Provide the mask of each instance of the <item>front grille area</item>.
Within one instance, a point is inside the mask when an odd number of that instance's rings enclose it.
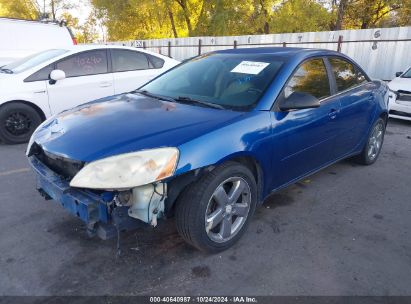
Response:
[[[411,92],[407,91],[399,90],[397,93],[397,99],[403,101],[411,101]]]
[[[84,163],[80,161],[77,161],[58,156],[43,150],[38,144],[34,143],[31,149],[30,154],[35,156],[45,165],[50,169],[65,179],[69,181],[81,170],[84,165]]]

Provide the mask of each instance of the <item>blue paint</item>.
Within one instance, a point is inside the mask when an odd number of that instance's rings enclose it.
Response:
[[[97,195],[91,192],[84,190],[70,188],[67,182],[62,179],[34,157],[30,157],[29,162],[33,170],[36,174],[37,182],[37,188],[41,189],[49,195],[55,201],[59,203],[68,211],[75,216],[76,216],[86,223],[94,222],[101,222],[108,223],[110,218],[106,202]]]
[[[254,159],[261,169],[263,177],[263,198],[272,191],[280,188],[341,159],[360,152],[364,145],[371,126],[380,115],[387,112],[386,99],[387,88],[385,84],[369,81],[351,90],[332,96],[318,108],[284,112],[275,109],[274,102],[289,77],[302,61],[312,57],[333,56],[348,57],[332,51],[288,48],[261,48],[218,51],[217,53],[234,54],[261,53],[282,57],[284,64],[274,80],[252,110],[245,112],[215,109],[192,105],[162,101],[137,94],[126,94],[114,96],[84,105],[56,116],[54,124],[59,124],[63,132],[49,141],[47,135],[49,122],[34,134],[34,140],[49,152],[72,159],[88,162],[114,155],[146,149],[171,146],[179,149],[180,155],[175,175],[180,175],[195,169],[217,164],[239,156],[245,156]],[[245,76],[238,81],[250,81],[252,76]],[[109,212],[102,210],[103,214]]]

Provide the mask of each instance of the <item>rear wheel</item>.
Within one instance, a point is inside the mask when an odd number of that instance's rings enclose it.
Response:
[[[15,144],[27,142],[34,131],[41,122],[42,120],[39,114],[35,109],[30,106],[23,103],[15,102],[3,105],[0,109],[0,140],[6,143],[11,144]]]
[[[385,126],[386,128],[385,119],[379,118],[374,124],[372,128],[367,141],[362,151],[355,159],[359,163],[365,165],[370,165],[374,163],[377,159],[381,151],[383,143],[385,132]]]
[[[177,228],[181,236],[189,243],[199,249],[206,252],[218,252],[226,249],[233,245],[242,235],[248,225],[250,219],[255,210],[257,198],[257,186],[253,175],[248,168],[234,162],[227,162],[206,175],[187,189],[177,203],[176,210],[176,220]]]

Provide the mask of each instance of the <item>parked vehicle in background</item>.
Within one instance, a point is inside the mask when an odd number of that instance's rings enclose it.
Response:
[[[387,109],[388,87],[383,81],[371,81],[364,71],[348,57],[333,51],[291,48],[246,48],[212,52],[192,59],[167,72],[133,92],[110,97],[84,105],[57,115],[43,123],[34,133],[27,148],[29,161],[36,174],[39,192],[47,199],[55,199],[69,211],[87,223],[89,231],[104,238],[143,222],[156,226],[158,219],[175,215],[178,232],[187,242],[204,251],[215,252],[229,248],[242,236],[256,208],[270,194],[342,159],[354,156],[359,163],[369,165],[376,161],[381,151],[388,116]]]
[[[127,92],[137,88],[158,75],[180,63],[170,58],[154,53],[133,48],[116,46],[79,45],[65,48],[47,50],[33,55],[4,66],[0,68],[0,140],[9,143],[20,143],[28,141],[32,133],[41,122],[52,115],[89,101],[116,94]]]
[[[395,77],[388,85],[391,91],[389,101],[389,116],[395,118],[407,120],[411,120],[411,66],[404,72],[397,72]]]
[[[77,43],[69,27],[65,26],[63,22],[59,23],[55,22],[46,22],[22,20],[18,19],[0,18],[0,67],[4,65],[46,49],[69,47]]]

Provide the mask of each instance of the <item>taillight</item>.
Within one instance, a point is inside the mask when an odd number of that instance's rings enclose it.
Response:
[[[73,44],[73,45],[77,45],[78,44],[76,38],[72,38]]]

